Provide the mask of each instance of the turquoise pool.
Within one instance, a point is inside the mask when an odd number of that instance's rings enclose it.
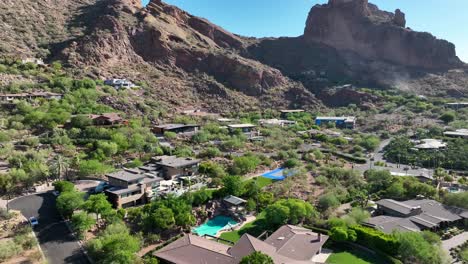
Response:
[[[208,235],[215,236],[218,232],[226,227],[232,226],[237,224],[239,224],[230,217],[226,216],[216,216],[216,217],[197,227],[193,229],[193,232],[199,235],[200,236]]]

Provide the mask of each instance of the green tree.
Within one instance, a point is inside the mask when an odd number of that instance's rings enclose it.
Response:
[[[399,243],[399,254],[404,261],[405,259],[405,263],[425,263],[436,264],[443,263],[443,256],[441,251],[440,246],[432,244],[425,240],[423,236],[419,233],[413,232],[405,232],[403,233],[397,233],[396,236]]]
[[[138,258],[136,254],[140,249],[141,242],[137,236],[131,235],[127,227],[122,223],[116,223],[110,225],[96,238],[87,243],[86,248],[91,257],[95,260],[96,263],[111,264],[133,264],[137,262]]]
[[[82,206],[84,202],[84,193],[78,192],[62,192],[58,197],[56,201],[56,205],[58,210],[65,218],[69,218],[73,213],[74,211]]]
[[[259,158],[257,156],[253,155],[245,155],[243,156],[234,158],[232,169],[233,174],[239,175],[243,175],[248,173],[254,171],[261,162]]]
[[[105,214],[112,210],[112,205],[109,203],[105,194],[101,193],[102,194],[91,195],[86,201],[83,205],[83,208],[89,213],[94,213],[96,216],[96,220],[98,220],[100,215]]]
[[[243,190],[243,182],[241,178],[242,177],[236,176],[228,175],[223,178],[223,188],[222,190],[225,196],[230,195],[239,196],[242,194]]]
[[[290,214],[290,210],[287,206],[280,204],[275,203],[275,204],[270,205],[265,209],[266,215],[266,219],[269,219],[268,223],[273,226],[279,226],[287,223]]]
[[[172,228],[175,224],[175,220],[173,211],[169,208],[163,207],[156,209],[150,216],[148,220],[151,222],[150,226],[157,229],[162,230],[166,230]]]
[[[251,254],[242,258],[242,259],[240,262],[240,264],[274,264],[273,259],[269,256],[261,252],[257,251],[256,251]]]
[[[328,193],[321,196],[318,201],[318,209],[320,209],[320,211],[324,212],[331,209],[334,209],[341,205],[340,201],[339,200],[335,194],[331,193]]]
[[[96,223],[96,222],[93,217],[84,212],[74,213],[71,219],[72,226],[74,231],[78,234],[81,239],[83,238],[84,233],[91,229]]]
[[[53,183],[53,185],[55,190],[61,193],[64,192],[70,192],[75,191],[75,186],[72,182],[66,181],[57,181]]]

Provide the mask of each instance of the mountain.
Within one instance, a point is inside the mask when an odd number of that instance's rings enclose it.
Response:
[[[456,57],[454,44],[437,39],[428,33],[417,32],[405,27],[405,15],[398,9],[395,14],[382,11],[365,0],[330,0],[328,4],[314,6],[311,10],[306,25],[304,35],[296,38],[272,38],[258,39],[239,36],[229,32],[207,21],[158,0],[153,0],[143,9],[139,0],[4,0],[0,4],[2,39],[0,54],[7,56],[32,56],[47,57],[48,61],[61,60],[77,74],[101,78],[119,76],[144,82],[149,86],[144,98],[172,107],[205,107],[220,111],[237,111],[262,108],[316,108],[321,106],[324,88],[343,83],[351,83],[379,88],[394,87],[411,90],[420,93],[462,93],[468,82],[465,64]]]

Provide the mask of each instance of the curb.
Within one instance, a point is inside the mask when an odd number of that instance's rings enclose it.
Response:
[[[71,227],[68,220],[65,220],[61,214],[62,219],[64,220],[65,224],[70,232],[71,234],[74,238],[78,244],[80,248],[80,249],[87,259],[89,263],[94,263],[94,262],[89,256],[83,245],[84,244],[82,240],[78,239]]]

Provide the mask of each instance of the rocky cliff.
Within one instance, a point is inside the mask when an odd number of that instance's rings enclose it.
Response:
[[[417,32],[405,27],[406,23],[405,14],[398,9],[393,13],[386,12],[379,10],[377,6],[369,4],[367,0],[330,0],[328,4],[314,6],[309,13],[304,34],[305,40],[324,44],[340,50],[354,52],[367,59],[386,61],[400,65],[432,69],[444,69],[454,67],[458,67],[462,64],[456,55],[455,46],[447,41],[438,39],[429,33]]]

